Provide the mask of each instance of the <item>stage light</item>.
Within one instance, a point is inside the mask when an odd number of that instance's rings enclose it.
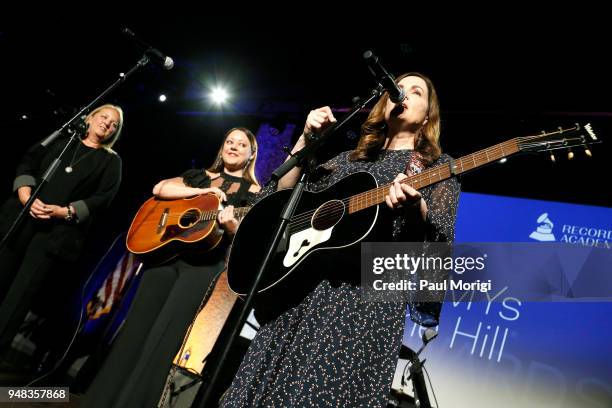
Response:
[[[210,99],[216,104],[221,105],[225,103],[229,97],[228,93],[224,88],[220,87],[216,87],[214,88],[213,88],[210,94]]]
[[[158,99],[159,99],[159,102],[163,102],[162,103],[166,101],[167,99],[166,95],[165,94],[161,94]]]
[[[499,163],[503,164],[504,163],[507,161],[507,158],[503,158],[499,160]]]

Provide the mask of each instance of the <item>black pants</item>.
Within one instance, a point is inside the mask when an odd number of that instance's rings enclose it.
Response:
[[[173,360],[181,345],[186,331],[193,319],[204,297],[212,292],[212,284],[223,268],[222,257],[215,257],[216,260],[204,265],[195,265],[179,260],[167,265],[143,271],[143,276],[126,320],[105,361],[81,403],[84,408],[109,407],[149,408],[157,406]]]
[[[66,279],[68,264],[47,253],[47,232],[34,232],[30,234],[24,232],[15,243],[0,250],[0,350],[4,350],[10,347],[12,340],[17,333],[32,304],[50,273],[55,273],[58,280]],[[65,299],[57,299],[62,302]]]

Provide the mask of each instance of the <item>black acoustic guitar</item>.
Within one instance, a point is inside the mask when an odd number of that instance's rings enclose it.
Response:
[[[391,185],[378,186],[373,176],[366,172],[359,172],[348,176],[323,191],[316,193],[304,191],[302,198],[264,275],[258,294],[266,292],[266,298],[274,298],[275,291],[280,296],[290,291],[299,297],[299,292],[308,291],[311,285],[306,283],[326,278],[318,275],[322,265],[333,263],[338,250],[353,248],[353,257],[359,260],[359,246],[355,245],[365,238],[374,227],[379,217],[379,204],[383,203]],[[401,181],[417,189],[423,188],[521,152],[539,152],[583,146],[587,155],[591,154],[586,146],[599,142],[591,126],[587,124],[583,127],[578,126],[533,136],[515,138],[441,165],[426,170]],[[262,262],[273,233],[271,226],[277,219],[292,191],[288,189],[276,192],[266,197],[254,205],[242,221],[233,242],[228,263],[228,281],[230,288],[239,295],[245,295],[251,286],[253,277]]]

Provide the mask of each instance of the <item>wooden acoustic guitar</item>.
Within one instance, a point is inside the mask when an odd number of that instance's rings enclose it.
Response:
[[[147,263],[154,264],[164,262],[186,251],[206,252],[216,248],[223,236],[223,230],[219,228],[217,221],[220,205],[219,199],[215,194],[207,193],[190,198],[169,200],[153,197],[147,200],[139,209],[132,222],[126,237],[126,245],[128,250],[133,253],[142,256]],[[246,214],[250,207],[240,207],[234,209],[236,218],[241,219]]]

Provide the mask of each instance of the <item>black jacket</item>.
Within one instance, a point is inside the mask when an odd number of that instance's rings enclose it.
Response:
[[[77,141],[64,156],[61,163],[47,185],[42,188],[39,198],[45,203],[63,206],[72,205],[76,210],[78,222],[68,222],[62,219],[40,220],[34,219],[28,214],[17,232],[17,236],[10,242],[19,244],[28,241],[26,236],[39,231],[48,232],[47,250],[67,261],[75,261],[83,247],[86,234],[93,218],[110,205],[119,188],[121,180],[121,159],[117,154],[103,148],[93,149]],[[22,208],[16,192],[19,187],[27,185],[34,186],[39,182],[50,164],[55,159],[66,143],[66,139],[59,139],[46,147],[36,144],[27,151],[17,168],[13,189],[14,195],[5,202],[0,211],[0,233],[4,235]],[[69,164],[72,168],[71,172],[64,171]]]

